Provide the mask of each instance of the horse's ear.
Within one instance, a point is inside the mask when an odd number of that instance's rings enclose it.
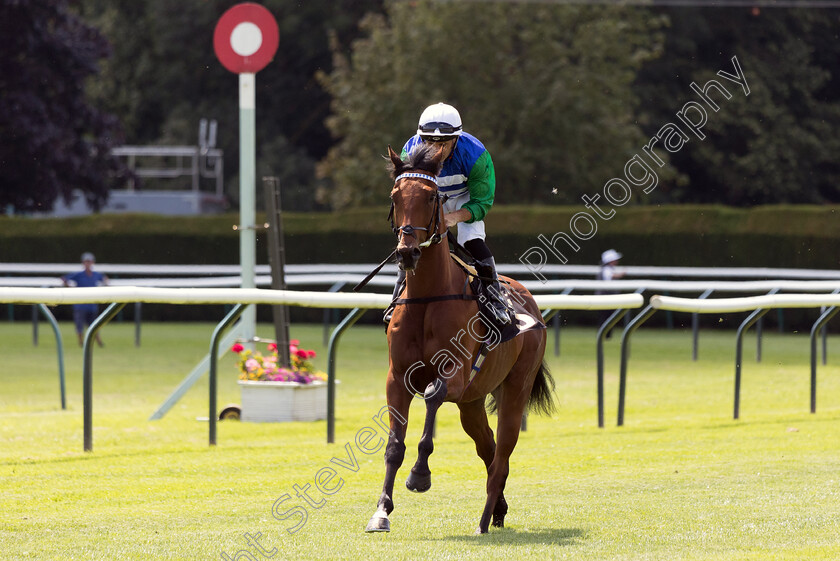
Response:
[[[394,151],[392,149],[390,145],[388,145],[388,154],[391,161],[395,169],[399,169],[399,168],[403,163],[399,155]]]
[[[442,163],[444,159],[443,155],[444,155],[445,148],[442,144],[436,148],[433,158],[434,163],[440,163],[442,166]]]

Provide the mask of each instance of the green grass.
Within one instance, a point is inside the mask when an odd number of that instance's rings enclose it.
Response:
[[[70,324],[61,326],[67,343],[68,411],[60,410],[54,342],[42,323],[40,346],[32,347],[30,325],[2,323],[0,333],[0,550],[7,559],[216,559],[245,550],[262,560],[243,535],[261,533],[260,543],[278,559],[614,559],[699,560],[840,559],[840,366],[820,367],[818,414],[808,414],[808,348],[806,336],[767,334],[762,364],[755,364],[747,344],[740,421],[731,420],[734,346],[733,332],[702,332],[699,362],[690,362],[690,332],[641,329],[634,337],[624,428],[615,427],[618,341],[608,341],[606,390],[607,428],[596,427],[594,331],[564,329],[561,358],[548,353],[560,407],[553,419],[532,416],[514,453],[506,493],[510,507],[505,528],[483,536],[473,536],[484,501],[484,471],[452,405],[442,407],[432,459],[433,487],[424,495],[410,494],[402,484],[416,453],[422,410],[419,401],[411,410],[406,464],[398,475],[391,534],[363,534],[363,528],[375,508],[383,477],[382,452],[365,456],[355,447],[354,436],[383,405],[387,352],[382,328],[356,327],[345,334],[340,347],[336,445],[325,445],[325,422],[274,424],[220,422],[218,447],[207,447],[207,402],[206,380],[196,385],[162,421],[146,420],[206,351],[213,325],[144,324],[142,348],[133,347],[133,325],[116,323],[103,329],[106,347],[94,351],[94,452],[82,452],[81,357]],[[279,505],[278,514],[303,503],[292,487],[308,485],[311,498],[326,501],[319,509],[307,506],[308,520],[295,535],[285,531],[299,519],[275,520],[271,505],[287,492],[293,499]],[[231,356],[221,364],[219,405],[239,401]],[[315,473],[331,465],[345,482],[338,492],[326,497],[314,488]],[[324,369],[325,355],[318,326],[294,326],[292,334],[320,352],[316,364]],[[360,466],[355,473],[329,462],[332,457],[346,458],[348,442]]]

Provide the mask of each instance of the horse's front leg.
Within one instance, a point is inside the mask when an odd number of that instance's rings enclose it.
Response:
[[[442,404],[447,393],[447,385],[445,380],[440,379],[433,383],[429,384],[424,393],[427,409],[422,438],[418,445],[418,457],[406,481],[406,487],[413,492],[426,492],[431,486],[431,475],[428,460],[434,449],[433,441],[436,413]]]
[[[393,495],[393,490],[397,472],[403,462],[405,454],[405,438],[409,407],[413,396],[404,391],[400,391],[389,383],[388,394],[388,400],[390,412],[390,433],[385,452],[385,461],[386,469],[382,492],[377,505],[377,509],[366,526],[365,532],[390,532],[389,514],[394,510]]]

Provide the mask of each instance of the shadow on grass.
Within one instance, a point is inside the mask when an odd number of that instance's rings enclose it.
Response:
[[[519,545],[540,544],[563,546],[574,545],[579,538],[585,538],[585,532],[577,528],[553,528],[523,529],[505,528],[501,529],[491,528],[489,534],[479,535],[475,534],[455,535],[440,538],[441,541],[460,541],[477,544],[484,543],[496,545],[501,544]]]

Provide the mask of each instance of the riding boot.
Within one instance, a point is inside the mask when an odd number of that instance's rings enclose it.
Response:
[[[475,260],[475,267],[478,275],[487,279],[493,279],[490,281],[483,281],[482,285],[484,294],[488,301],[488,307],[498,323],[504,325],[512,322],[512,312],[507,303],[503,298],[505,293],[500,285],[496,271],[494,258],[492,256],[481,260]]]
[[[395,309],[395,302],[400,296],[405,288],[406,279],[406,275],[405,271],[399,270],[398,277],[395,286],[391,303],[384,312],[383,317],[384,324],[389,324]]]

